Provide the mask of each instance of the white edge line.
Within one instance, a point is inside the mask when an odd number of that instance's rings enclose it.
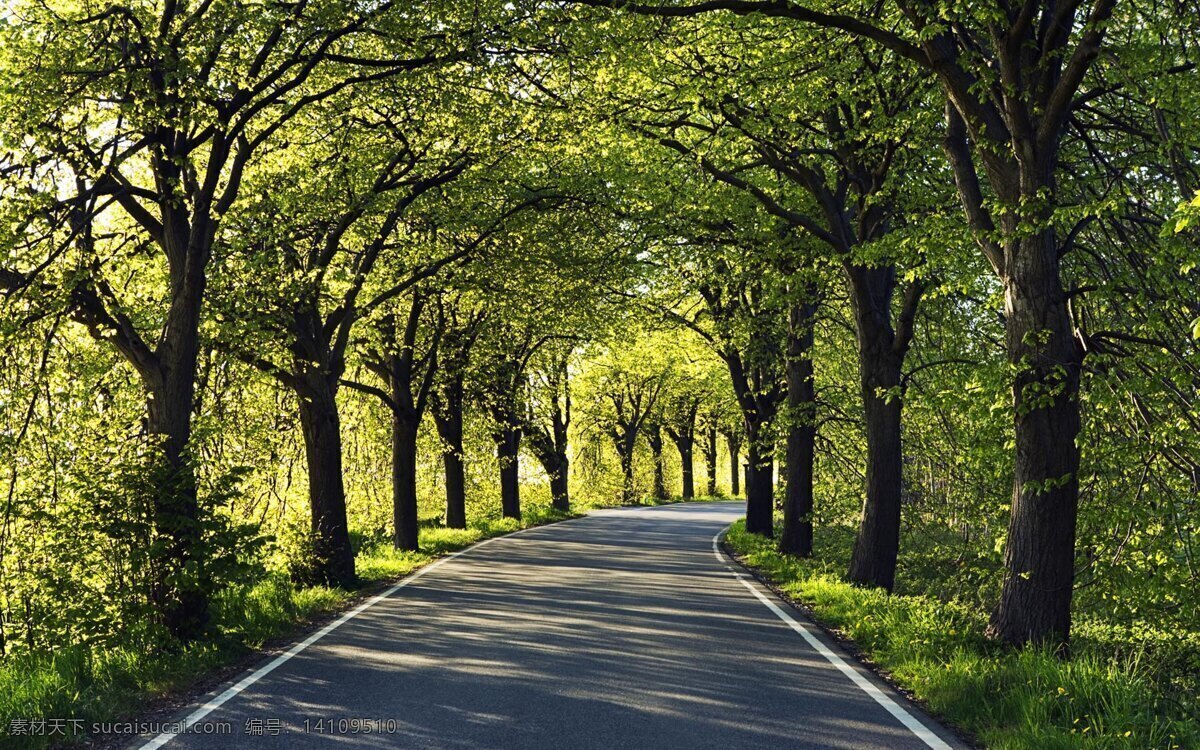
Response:
[[[458,557],[495,541],[512,537],[530,531],[546,528],[570,521],[583,520],[587,515],[550,524],[529,527],[502,535],[481,540],[468,547],[441,558],[411,573],[386,590],[342,615],[271,661],[244,677],[221,693],[198,708],[180,722],[177,731],[163,732],[140,746],[139,750],[157,750],[181,734],[185,734],[190,728],[250,686],[345,623],[413,582],[425,574]]]
[[[938,750],[952,750],[949,745],[850,665],[839,655],[826,646],[809,628],[799,622],[750,583],[734,565],[729,562],[720,550],[719,541],[726,531],[722,530],[712,540],[713,551],[718,561],[761,602],[779,618],[804,638],[806,642],[830,663],[845,675],[858,687],[877,702],[904,726],[931,748]]]

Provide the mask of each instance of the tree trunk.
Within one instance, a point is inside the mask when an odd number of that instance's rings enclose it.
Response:
[[[530,448],[535,455],[549,479],[553,509],[563,512],[569,512],[570,507],[569,492],[569,466],[567,424],[561,413],[557,412],[553,415],[551,429],[530,419],[524,430],[524,436]]]
[[[305,378],[306,392],[299,400],[299,412],[305,443],[308,472],[315,573],[318,582],[331,586],[352,587],[356,582],[353,553],[349,538],[342,468],[342,449],[339,412],[336,402],[336,385],[331,384],[318,372]]]
[[[890,335],[860,336],[860,383],[866,427],[867,450],[866,493],[860,519],[860,523],[848,574],[849,580],[855,584],[893,590],[900,534],[902,485],[902,450],[901,437],[902,397],[900,393],[902,358],[893,354]]]
[[[652,454],[654,464],[653,491],[653,497],[658,500],[668,500],[668,494],[665,482],[665,477],[663,453],[664,442],[662,436],[660,427],[655,425],[648,428],[647,438]]]
[[[622,435],[614,436],[614,443],[618,454],[622,477],[622,504],[637,504],[635,479],[633,463],[634,452],[636,443],[636,433],[627,432]]]
[[[792,306],[789,317],[788,356],[786,371],[788,392],[789,422],[787,439],[786,482],[782,533],[780,543],[780,552],[805,557],[811,556],[813,547],[813,475],[816,432],[814,411],[815,407],[814,372],[812,349],[814,339],[813,322],[816,312],[816,304],[800,304]]]
[[[718,496],[717,483],[717,465],[718,453],[717,430],[715,424],[709,424],[704,431],[705,438],[703,446],[704,459],[706,464],[706,495],[710,497]]]
[[[773,508],[774,502],[773,481],[773,459],[768,451],[762,451],[759,426],[748,426],[747,434],[748,440],[746,527],[748,532],[768,537],[773,536]]]
[[[681,497],[687,499],[694,498],[694,440],[689,436],[684,436],[675,442],[681,461],[682,486]]]
[[[403,551],[416,551],[419,547],[418,505],[416,487],[418,423],[409,416],[401,414],[394,410],[392,416],[392,476],[393,486],[394,548]]]
[[[466,529],[465,486],[465,469],[460,446],[459,450],[445,449],[443,453],[443,462],[445,477],[446,508],[445,515],[445,523],[448,528],[461,529]]]
[[[529,425],[525,436],[531,448],[549,479],[553,509],[568,512],[570,508],[569,499],[569,458],[565,452],[565,443],[560,444],[550,436],[549,432],[536,425]]]
[[[435,424],[442,442],[442,454],[445,478],[445,493],[446,497],[445,522],[448,528],[465,529],[466,525],[465,473],[463,457],[463,389],[461,380],[454,380],[442,389],[434,404]]]
[[[552,508],[565,513],[570,511],[569,486],[569,457],[560,454],[560,460],[555,472],[550,478],[550,484],[552,500]]]
[[[992,615],[988,635],[1015,645],[1048,643],[1065,648],[1069,641],[1074,571],[1080,453],[1077,442],[1080,427],[1079,382],[1083,351],[1075,339],[1067,300],[1059,276],[1058,248],[1052,230],[1024,239],[1008,253],[1005,283],[1008,357],[1017,374],[1013,387],[1016,451],[1011,514],[1005,555],[1005,578],[999,603]]]
[[[551,477],[551,485],[552,505],[555,509],[565,513],[570,511],[569,483],[570,473],[569,443],[570,395],[566,383],[566,366],[564,362],[563,369],[563,377],[566,405],[565,410],[559,408],[557,400],[555,410],[552,416],[552,433],[557,461],[556,471]]]
[[[521,434],[519,429],[506,426],[496,433],[497,455],[500,466],[500,483],[502,516],[506,518],[521,519],[519,488],[519,454]]]
[[[201,635],[209,620],[208,585],[203,575],[187,571],[201,569],[204,561],[196,559],[201,538],[197,485],[194,468],[187,454],[191,423],[197,356],[192,347],[181,343],[182,348],[193,352],[190,356],[186,354],[172,366],[166,367],[156,383],[148,384],[148,433],[161,438],[161,459],[152,468],[151,482],[154,487],[154,521],[156,532],[167,542],[156,556],[158,573],[151,598],[168,631],[183,642],[192,641]]]
[[[740,441],[736,441],[731,438],[727,437],[728,446],[730,457],[730,474],[731,494],[737,497],[741,492],[741,473],[742,469],[740,465]]]

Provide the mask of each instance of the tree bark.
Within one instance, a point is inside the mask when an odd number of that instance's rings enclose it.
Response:
[[[570,398],[566,377],[565,359],[559,370],[549,381],[554,400],[550,415],[549,429],[530,412],[524,431],[526,440],[549,478],[553,509],[566,513],[570,510],[569,484],[570,464],[568,449],[569,445]],[[560,400],[560,388],[565,397]]]
[[[551,477],[552,508],[565,513],[570,511],[569,486],[569,468],[568,461],[565,457],[557,473]]]
[[[741,492],[741,474],[742,468],[740,464],[740,452],[741,445],[740,440],[736,440],[730,435],[726,436],[730,459],[730,473],[731,495],[738,496]]]
[[[893,353],[891,332],[873,335],[861,335],[859,346],[860,388],[866,428],[867,452],[866,491],[848,577],[855,584],[892,590],[894,584],[900,533],[902,486],[902,447],[901,440],[902,396],[900,392],[903,358]]]
[[[633,466],[634,442],[628,438],[631,436],[627,433],[626,435],[614,436],[615,447],[618,453],[619,461],[622,474],[622,503],[627,504],[633,504],[637,502],[636,495],[635,478]],[[635,440],[637,433],[632,433]]]
[[[357,583],[353,552],[349,537],[343,478],[340,418],[336,401],[336,385],[331,385],[321,373],[311,371],[305,379],[305,392],[299,400],[300,419],[305,442],[308,473],[315,574],[317,581],[329,586],[352,587]]]
[[[567,392],[565,413],[561,408],[556,407],[552,422],[552,431],[557,462],[556,471],[551,477],[551,486],[552,504],[555,509],[565,513],[570,511],[569,481],[570,475],[569,437],[570,399],[569,390]],[[564,364],[564,381],[566,369]]]
[[[717,430],[715,423],[710,423],[705,426],[704,435],[705,439],[702,445],[702,451],[706,466],[706,495],[710,497],[718,496],[717,483],[717,467],[718,453]]]
[[[521,519],[519,473],[519,458],[521,434],[520,429],[505,424],[495,435],[495,441],[500,469],[501,508],[503,518]]]
[[[675,442],[681,461],[681,497],[685,499],[694,498],[694,440],[689,436],[681,436]]]
[[[435,424],[442,442],[442,455],[445,478],[445,523],[448,528],[465,529],[466,525],[465,471],[463,457],[463,417],[464,391],[461,376],[450,375],[449,381],[435,394],[434,409]]]
[[[774,533],[773,522],[774,489],[773,484],[773,459],[769,451],[763,450],[759,428],[755,426],[747,426],[748,447],[746,528],[748,532],[772,538]]]
[[[1046,642],[1064,649],[1069,642],[1075,559],[1075,544],[1080,456],[1077,440],[1080,429],[1079,381],[1083,352],[1075,338],[1066,295],[1060,282],[1059,253],[1052,229],[1018,241],[1007,253],[1005,292],[1008,357],[1017,374],[1013,387],[1016,451],[1012,505],[1005,556],[1005,577],[1000,599],[987,629],[990,636],[1015,645]]]
[[[402,414],[397,410],[392,411],[392,476],[393,486],[394,548],[403,551],[416,551],[419,547],[418,501],[416,488],[418,423],[408,415]]]
[[[676,447],[681,459],[681,497],[685,499],[694,498],[694,454],[696,421],[699,405],[699,399],[694,397],[679,405],[675,423],[668,422],[665,426],[668,435]]]
[[[211,248],[211,235],[205,231],[208,222],[201,220],[198,234],[190,234],[185,222],[164,236],[173,293],[161,339],[152,351],[136,332],[118,331],[113,339],[118,349],[137,369],[147,393],[147,432],[159,441],[160,458],[151,469],[155,531],[165,542],[152,553],[157,571],[150,597],[168,632],[185,643],[199,638],[210,620],[208,584],[199,550],[201,539],[199,498],[195,469],[188,451],[191,433],[200,346],[200,314],[207,281],[205,271]],[[81,296],[95,304],[84,304],[84,315],[98,313],[104,306],[94,292]],[[193,247],[192,236],[198,237],[203,246]],[[86,232],[90,243],[90,223]]]
[[[161,460],[152,469],[152,484],[156,489],[154,499],[154,522],[157,533],[166,539],[166,548],[156,555],[159,572],[150,597],[172,636],[186,642],[194,640],[202,634],[209,620],[209,602],[207,581],[202,577],[184,571],[202,567],[204,561],[197,559],[197,549],[201,540],[197,486],[194,468],[187,455],[191,424],[196,354],[192,354],[190,370],[183,361],[165,369],[156,383],[147,386],[148,433],[160,437]],[[185,342],[181,348],[191,349]]]
[[[663,451],[664,443],[660,425],[654,424],[647,427],[647,441],[651,450],[653,461],[653,497],[658,500],[667,500],[669,496],[666,488]]]
[[[815,441],[816,436],[814,370],[812,351],[814,340],[813,324],[816,313],[816,304],[794,304],[789,314],[788,358],[786,371],[787,383],[787,399],[790,419],[788,427],[786,463],[786,482],[780,550],[784,553],[804,557],[811,556],[813,548],[813,521],[814,501],[813,492]]]
[[[526,438],[531,448],[549,479],[552,502],[552,507],[559,511],[568,512],[570,508],[569,495],[569,458],[566,452],[566,442],[560,443],[542,427],[537,425],[530,425],[527,431]],[[562,436],[565,440],[565,431]]]

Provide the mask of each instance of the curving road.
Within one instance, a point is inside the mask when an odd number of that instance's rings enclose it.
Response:
[[[741,505],[724,503],[605,510],[575,521],[543,527],[487,542],[436,564],[327,627],[235,683],[217,690],[175,718],[195,722],[192,732],[144,736],[135,747],[200,748],[664,748],[958,748],[962,743],[803,623],[801,616],[715,551],[713,537],[741,514]]]

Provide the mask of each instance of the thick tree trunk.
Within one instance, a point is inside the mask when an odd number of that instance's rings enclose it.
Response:
[[[569,486],[569,458],[565,455],[559,455],[559,462],[554,474],[550,475],[550,483],[552,502],[552,508],[565,513],[570,511]]]
[[[392,411],[392,476],[393,486],[394,548],[403,551],[416,551],[419,547],[418,505],[416,487],[418,424],[411,417]]]
[[[747,500],[746,509],[746,528],[748,532],[768,537],[773,536],[773,507],[774,503],[773,472],[773,460],[769,451],[763,451],[758,426],[748,426],[748,459],[746,489]]]
[[[549,480],[553,508],[565,512],[569,511],[569,459],[565,451],[565,443],[560,444],[550,437],[549,433],[535,425],[530,427],[525,436]]]
[[[207,582],[202,575],[187,572],[201,567],[203,562],[196,557],[200,542],[199,507],[195,472],[187,454],[194,396],[194,379],[197,359],[194,353],[183,357],[192,363],[181,361],[166,369],[158,383],[148,384],[148,432],[160,438],[161,460],[153,467],[152,482],[156,489],[154,499],[154,522],[157,533],[166,540],[165,546],[156,556],[159,573],[151,597],[169,633],[185,642],[194,640],[201,635],[209,620],[209,603]],[[183,348],[192,350],[190,346],[182,344]]]
[[[447,528],[466,529],[465,470],[463,456],[463,391],[461,381],[454,381],[443,388],[434,406],[435,423],[442,442],[442,454],[445,478],[445,521]]]
[[[570,511],[569,480],[570,475],[569,438],[568,426],[570,417],[570,401],[569,390],[566,390],[566,406],[564,410],[556,406],[553,416],[551,433],[553,437],[556,460],[555,473],[551,475],[551,487],[552,505],[555,509],[565,513]],[[566,368],[564,364],[563,373],[564,384]]]
[[[1057,245],[1052,230],[1024,240],[1008,254],[1005,283],[1008,357],[1017,374],[1013,387],[1016,449],[1012,506],[1005,557],[1005,577],[1001,596],[988,628],[989,636],[1017,645],[1046,643],[1065,648],[1069,641],[1075,558],[1075,543],[1080,455],[1077,440],[1080,429],[1079,381],[1083,352],[1074,336],[1067,298],[1061,286]]]
[[[689,436],[684,436],[675,442],[681,461],[681,482],[682,486],[681,497],[687,499],[694,498],[694,440]]]
[[[497,455],[500,466],[500,480],[502,516],[507,518],[521,519],[519,489],[519,458],[521,434],[519,429],[504,427],[496,435]]]
[[[635,478],[633,466],[634,443],[624,438],[616,438],[616,444],[622,476],[622,504],[633,504],[637,502],[635,491]]]
[[[813,322],[816,312],[815,304],[793,305],[789,317],[788,358],[786,372],[788,392],[787,397],[790,418],[787,437],[786,482],[780,549],[783,553],[806,557],[813,553],[813,477],[816,430],[814,409],[815,405],[814,370],[812,357],[813,335]]]
[[[664,443],[661,432],[661,428],[656,425],[648,428],[648,442],[650,446],[654,463],[653,492],[653,497],[658,500],[668,500],[668,495],[665,480],[664,460],[663,453]]]
[[[867,450],[866,493],[848,576],[854,584],[893,590],[900,533],[902,486],[902,452],[901,437],[902,397],[900,393],[902,359],[892,352],[890,336],[860,337],[860,382],[866,428]]]
[[[445,523],[448,528],[466,529],[465,469],[460,446],[460,450],[445,449],[443,453],[443,464],[445,476],[446,509],[445,514]]]
[[[552,429],[548,430],[543,426],[532,421],[525,428],[525,438],[549,479],[553,509],[568,513],[570,508],[569,491],[569,466],[567,424],[560,414],[555,413],[552,422]]]
[[[356,583],[353,553],[349,537],[343,480],[340,420],[336,399],[336,386],[331,384],[318,372],[305,379],[306,392],[299,400],[300,417],[305,443],[308,472],[315,573],[317,581],[332,586],[350,587]]]
[[[718,496],[717,483],[717,469],[718,451],[717,432],[715,424],[709,424],[705,429],[704,434],[703,453],[706,466],[706,496],[713,497]]]

